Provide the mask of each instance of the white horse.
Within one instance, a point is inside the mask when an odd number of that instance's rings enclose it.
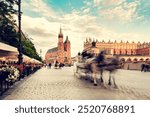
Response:
[[[79,73],[79,71],[82,73],[88,74],[88,73],[92,74],[92,77],[91,78],[94,82],[94,86],[97,86],[97,74],[100,74],[100,79],[103,84],[103,73],[105,70],[109,72],[109,76],[108,85],[112,85],[112,80],[113,82],[114,87],[117,87],[115,81],[115,79],[113,75],[117,70],[117,69],[121,67],[119,63],[119,62],[118,58],[114,57],[110,57],[112,58],[103,59],[105,60],[101,63],[97,62],[95,58],[91,58],[86,60],[82,62],[79,62],[77,65],[77,71],[75,72]]]

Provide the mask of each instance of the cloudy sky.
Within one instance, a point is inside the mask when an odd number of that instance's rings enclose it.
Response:
[[[150,41],[150,34],[149,36],[150,30],[150,0],[22,0],[22,9],[23,13],[22,18],[22,28],[23,32],[29,35],[33,40],[38,52],[42,49],[42,56],[44,57],[46,52],[49,48],[56,47],[58,40],[58,34],[61,26],[65,39],[68,34],[69,39],[71,42],[71,52],[73,57],[80,51],[82,51],[84,42],[87,38],[91,37],[91,38],[99,41],[104,40],[108,41],[109,40],[113,41],[116,40],[120,43],[120,40],[132,42],[133,41],[138,42],[136,41],[146,42]]]

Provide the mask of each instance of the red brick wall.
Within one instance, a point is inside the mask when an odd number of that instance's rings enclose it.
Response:
[[[51,53],[47,53],[45,56],[45,59],[47,63],[52,62],[52,63],[56,61],[56,60],[60,63],[64,63],[65,57],[67,57],[67,60],[70,65],[71,61],[71,47],[70,42],[65,44],[63,42],[59,42],[58,45],[58,51],[56,52]],[[65,49],[67,51],[64,51],[64,47]],[[52,60],[49,60],[50,59]]]
[[[56,52],[52,52],[54,53],[47,53],[45,56],[46,63],[53,63],[58,59],[57,56],[58,58],[58,53]]]

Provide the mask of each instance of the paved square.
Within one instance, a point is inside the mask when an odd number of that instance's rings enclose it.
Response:
[[[115,76],[117,85],[118,85],[118,90],[111,87],[110,89],[106,83],[108,79],[108,73],[104,73],[105,86],[108,88],[101,87],[100,83],[97,87],[93,86],[93,85],[90,81],[78,78],[79,77],[74,76],[73,67],[65,67],[61,69],[56,69],[52,68],[52,69],[43,68],[38,71],[34,74],[26,78],[18,83],[11,89],[4,94],[1,98],[5,100],[80,100],[98,100],[105,99],[103,100],[112,99],[150,99],[150,73],[146,72],[135,71],[119,70],[116,74]]]

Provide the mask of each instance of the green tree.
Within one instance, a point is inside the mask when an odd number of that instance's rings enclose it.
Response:
[[[14,27],[15,25],[16,27],[16,22],[13,18],[13,15],[17,14],[17,12],[13,7],[16,3],[17,5],[17,0],[0,0],[0,41],[4,42],[10,45],[15,45],[17,48],[18,44],[18,38],[17,38],[18,36],[16,31]]]
[[[22,40],[23,48],[23,53],[26,55],[32,57],[30,58],[34,58],[40,61],[42,61],[41,56],[40,58],[36,50],[34,44],[30,41],[31,40],[27,38]]]
[[[17,5],[18,4],[17,0],[0,0],[0,42],[1,42],[11,45],[11,46],[18,47],[19,43],[17,28],[16,22],[13,17],[15,15],[17,15],[17,10],[14,9],[14,5]],[[33,43],[27,38],[23,36],[23,32],[22,34],[22,40],[23,50],[23,54],[24,54],[32,58],[34,58],[38,60],[42,60],[41,59],[36,51],[36,50]]]

